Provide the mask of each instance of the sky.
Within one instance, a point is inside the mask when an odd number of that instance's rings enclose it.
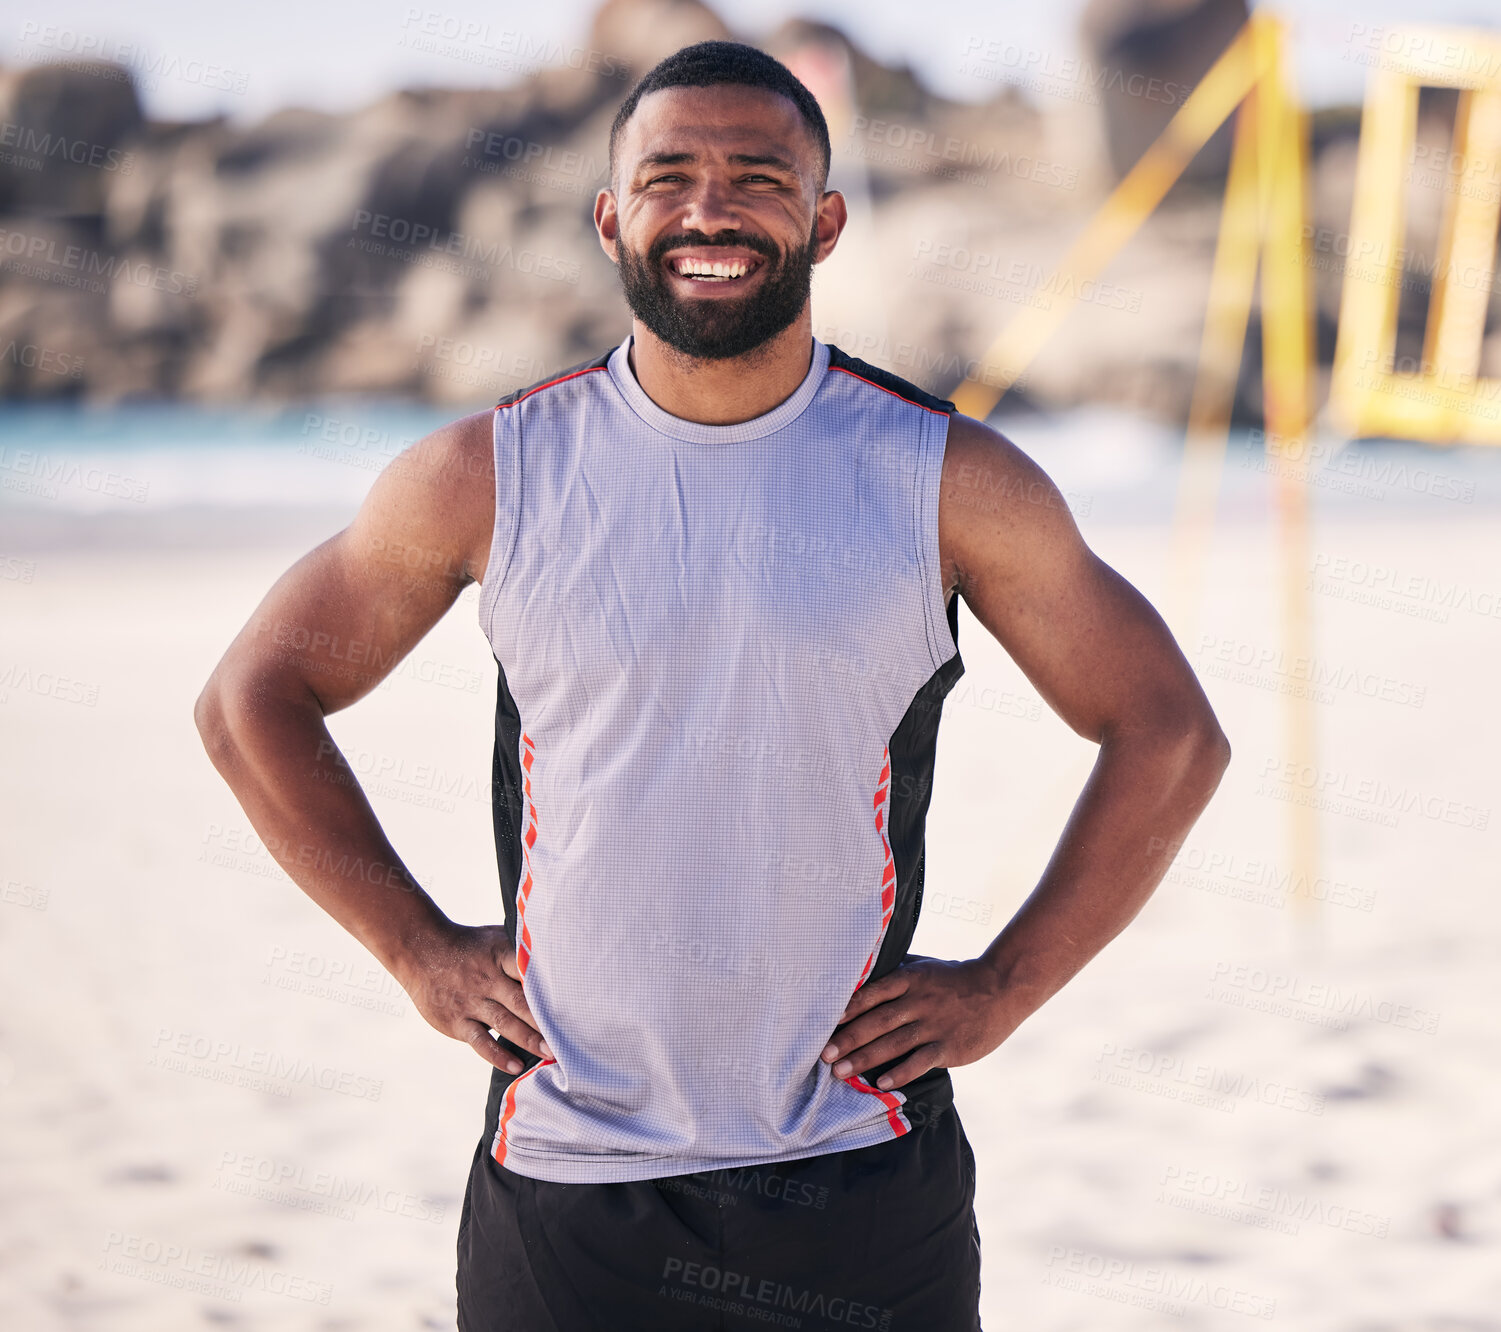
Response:
[[[362,105],[396,88],[414,86],[492,86],[514,81],[518,44],[552,59],[580,59],[596,0],[308,0],[267,0],[235,9],[205,0],[47,0],[20,0],[0,23],[0,64],[26,64],[91,51],[112,54],[135,69],[147,114],[158,119],[195,119],[221,113],[247,123],[289,103],[336,111]],[[868,53],[886,63],[909,62],[932,90],[959,100],[978,101],[995,94],[997,69],[1042,72],[1080,53],[1075,33],[1085,0],[927,0],[916,23],[911,0],[710,0],[727,24],[752,40],[795,14],[839,24]],[[1359,57],[1383,28],[1440,23],[1497,30],[1501,23],[1499,0],[1284,0],[1260,6],[1292,20],[1296,71],[1302,97],[1311,107],[1361,99],[1366,70]],[[989,81],[967,71],[988,52]]]

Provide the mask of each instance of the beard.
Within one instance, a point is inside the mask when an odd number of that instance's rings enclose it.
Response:
[[[810,296],[812,270],[818,242],[816,220],[807,244],[783,256],[769,239],[723,232],[716,238],[695,232],[659,237],[642,258],[621,239],[618,243],[619,271],[624,293],[632,312],[655,336],[685,356],[716,361],[741,356],[757,348],[790,326],[803,310]],[[767,262],[759,289],[737,298],[680,299],[670,288],[661,262],[670,249],[685,246],[731,246],[754,251]]]

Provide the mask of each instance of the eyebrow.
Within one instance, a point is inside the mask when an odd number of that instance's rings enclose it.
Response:
[[[731,164],[742,166],[768,166],[792,173],[796,170],[792,163],[781,157],[771,154],[731,153],[727,159]],[[640,159],[637,169],[691,164],[700,160],[698,154],[686,152],[660,152],[647,155]]]

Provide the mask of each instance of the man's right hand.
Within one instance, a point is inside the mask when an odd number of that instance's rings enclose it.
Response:
[[[547,1058],[553,1057],[537,1028],[521,984],[514,945],[504,925],[470,927],[449,923],[440,934],[416,946],[396,975],[424,1019],[438,1031],[471,1045],[483,1059],[505,1072],[520,1073],[524,1065],[502,1047],[491,1034],[492,1029],[513,1044]]]

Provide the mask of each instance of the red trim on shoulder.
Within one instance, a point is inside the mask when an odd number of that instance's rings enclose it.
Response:
[[[577,370],[533,387],[510,402],[498,403],[493,410],[497,412],[505,408],[517,405],[536,393],[576,377],[596,371],[607,370],[608,366],[590,366],[583,369]]]
[[[924,404],[918,403],[891,389],[874,382],[846,367],[830,365],[829,370],[845,373],[901,400],[928,412],[947,417],[949,413],[926,407]]]

